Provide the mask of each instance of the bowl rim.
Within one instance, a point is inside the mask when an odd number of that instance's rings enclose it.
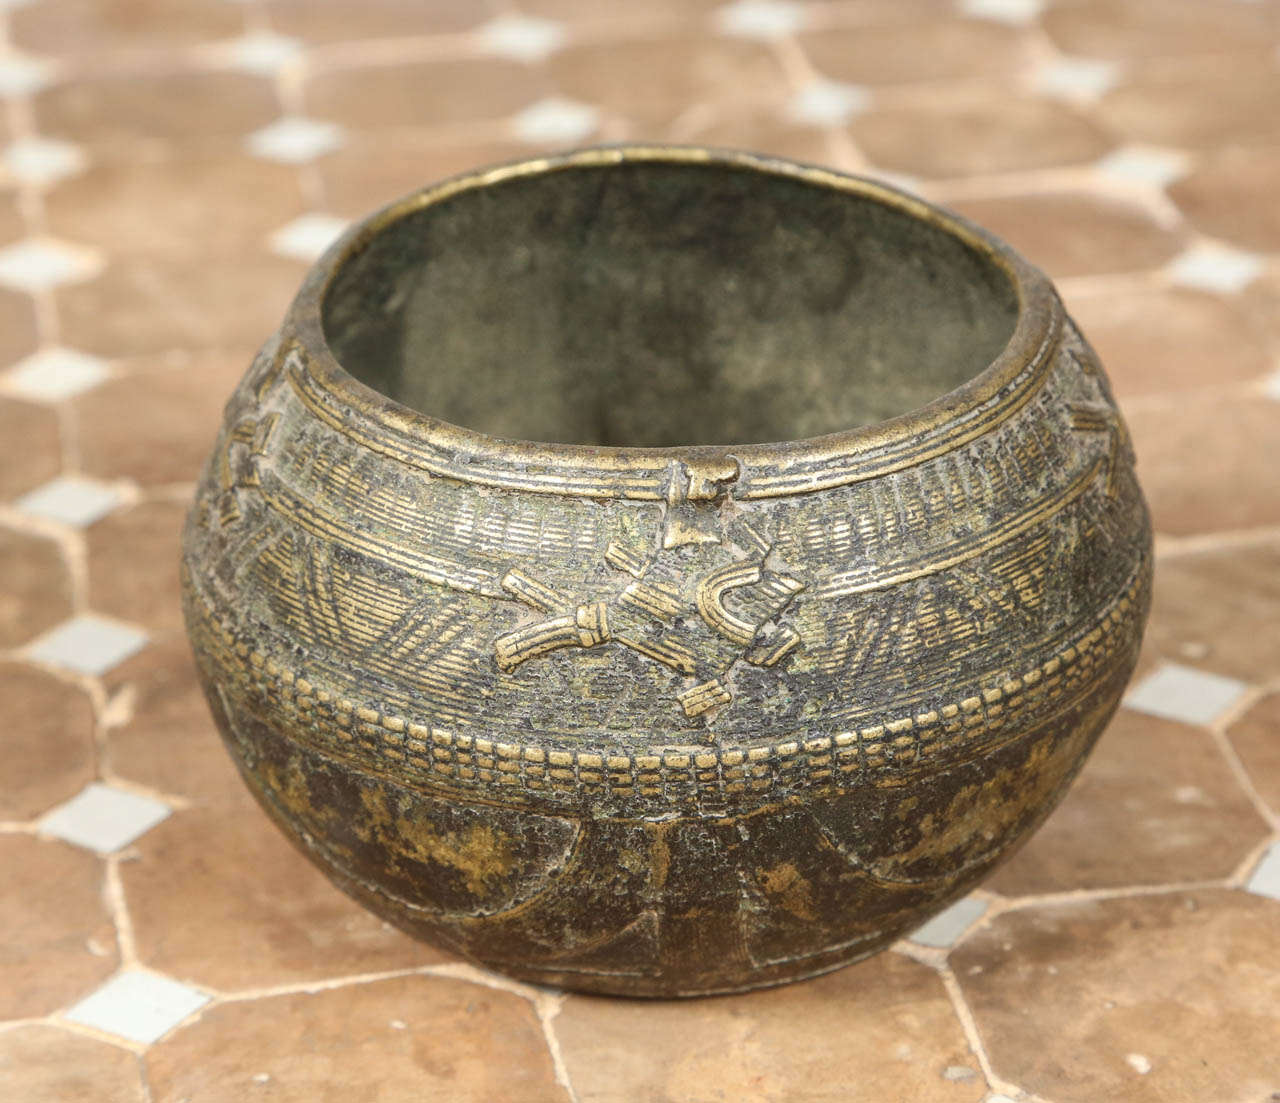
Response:
[[[512,161],[459,174],[404,196],[350,226],[311,267],[281,326],[281,356],[291,356],[295,382],[310,391],[313,408],[327,407],[329,424],[368,445],[387,435],[399,442],[393,453],[410,464],[467,481],[499,487],[602,498],[667,498],[674,469],[682,467],[731,488],[736,498],[773,497],[842,485],[914,465],[986,432],[1022,407],[1048,372],[1063,328],[1063,310],[1050,280],[1003,241],[962,216],[878,180],[762,154],[700,146],[625,143]],[[812,437],[764,443],[693,444],[657,447],[573,444],[493,436],[408,407],[357,379],[342,366],[327,341],[322,317],[326,296],[339,271],[373,240],[405,217],[459,194],[522,177],[579,169],[643,163],[702,165],[786,178],[869,198],[942,229],[994,263],[1009,278],[1018,306],[1013,333],[994,360],[959,386],[910,411],[882,421]]]

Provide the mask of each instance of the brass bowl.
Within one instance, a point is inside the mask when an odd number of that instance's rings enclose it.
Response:
[[[1037,826],[1060,797],[1112,713],[1133,667],[1148,606],[1152,539],[1125,429],[1100,366],[1044,276],[976,226],[875,182],[759,156],[682,148],[592,149],[466,175],[409,196],[351,230],[313,269],[285,319],[232,397],[185,532],[185,614],[211,708],[248,785],[285,833],[342,888],[408,932],[523,980],[604,993],[672,996],[743,990],[821,973],[877,951],[968,890]]]

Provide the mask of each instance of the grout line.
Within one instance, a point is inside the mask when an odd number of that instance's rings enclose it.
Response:
[[[571,1103],[579,1103],[577,1094],[572,1084],[557,1034],[554,1028],[554,1020],[558,1015],[567,997],[566,992],[539,992],[534,1004],[551,1057],[556,1080],[564,1089]]]
[[[1024,1095],[1021,1090],[999,1078],[995,1073],[977,1022],[949,963],[944,960],[934,966],[941,980],[955,1014],[960,1024],[971,1052],[978,1062],[983,1077],[990,1091],[1020,1097]]]
[[[1272,832],[1258,841],[1239,862],[1236,868],[1227,879],[1229,887],[1243,889],[1262,858],[1272,847],[1280,843],[1280,831],[1273,830]]]
[[[122,859],[120,853],[106,856],[106,872],[104,886],[107,903],[116,929],[121,969],[139,966],[135,937],[119,866]]]
[[[212,998],[206,1007],[231,1003],[247,1002],[259,999],[302,994],[314,994],[345,987],[373,983],[386,980],[423,974],[423,967],[408,967],[397,969],[294,982],[262,987],[211,992]]]
[[[1257,704],[1270,694],[1266,686],[1252,685],[1220,716],[1209,726],[1208,733],[1235,779],[1261,818],[1273,832],[1280,830],[1280,812],[1273,810],[1262,796],[1228,736],[1228,730],[1244,717]]]
[[[1156,534],[1156,560],[1163,561],[1223,550],[1247,549],[1280,541],[1280,525],[1260,528],[1222,531],[1184,536]]]
[[[1001,913],[1023,911],[1036,908],[1062,906],[1078,903],[1105,902],[1111,900],[1148,896],[1172,895],[1178,893],[1204,891],[1229,887],[1225,879],[1202,880],[1145,885],[1131,885],[1112,888],[1080,889],[1008,898],[1007,903],[999,909]]]

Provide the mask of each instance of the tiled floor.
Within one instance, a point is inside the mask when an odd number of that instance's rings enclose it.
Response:
[[[0,1098],[17,1101],[488,1100],[630,1101],[1003,1100],[1259,1103],[1280,1098],[1280,1],[1267,0],[650,0],[167,0],[3,0],[0,4],[0,728]],[[747,146],[889,176],[990,225],[1048,270],[1098,346],[1127,409],[1158,531],[1158,591],[1143,664],[1125,707],[1058,814],[982,891],[879,958],[812,982],[750,996],[675,1004],[610,1001],[532,990],[462,965],[389,929],[338,894],[266,824],[223,756],[195,684],[177,613],[175,544],[186,498],[227,393],[315,256],[348,219],[444,173],[549,147],[635,137]]]

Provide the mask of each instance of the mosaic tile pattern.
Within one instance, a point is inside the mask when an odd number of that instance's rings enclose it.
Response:
[[[7,704],[0,814],[0,926],[22,952],[0,955],[0,1082],[25,1101],[313,1099],[339,1080],[350,1098],[604,1101],[744,1099],[1073,1103],[1271,1099],[1280,1088],[1280,415],[1280,0],[429,0],[26,0],[0,3],[0,695]],[[646,139],[744,146],[882,176],[990,225],[1050,272],[1106,362],[1128,418],[1159,536],[1155,606],[1144,657],[1126,704],[1066,801],[1035,838],[985,885],[879,958],[789,989],[694,1003],[608,1001],[528,988],[474,969],[392,931],[328,885],[264,820],[217,743],[179,626],[174,549],[185,501],[229,390],[282,312],[308,264],[350,220],[419,184],[472,166],[583,142]]]

